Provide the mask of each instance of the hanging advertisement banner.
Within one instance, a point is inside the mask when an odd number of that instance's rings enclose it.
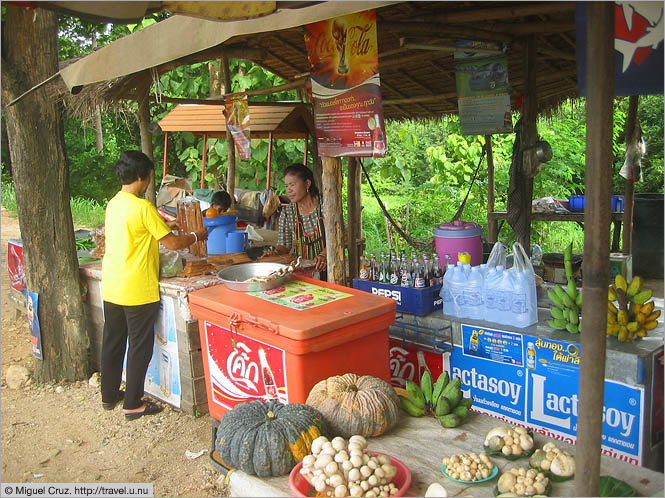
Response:
[[[236,94],[225,97],[225,103],[224,114],[226,118],[227,125],[233,137],[237,152],[241,160],[251,160],[250,119],[250,113],[246,94]]]
[[[637,2],[615,2],[614,75],[614,96],[663,94],[664,84],[664,6],[663,2],[639,1]],[[576,2],[576,54],[578,81],[581,97],[586,96],[586,60],[587,20],[586,3]]]
[[[361,156],[384,157],[386,145],[379,71],[376,20],[375,9],[305,25],[305,39],[310,65],[312,100],[318,151],[320,156],[334,157],[347,156]]]
[[[513,131],[511,118],[508,73],[508,60],[501,47],[495,44],[469,41],[460,41],[455,44],[460,48],[454,52],[459,115],[463,135],[483,135],[497,133],[508,133]]]
[[[34,357],[40,360],[43,360],[40,326],[38,316],[38,310],[39,294],[34,292],[24,291],[26,300],[27,317],[29,322],[30,330],[30,340],[32,347]]]

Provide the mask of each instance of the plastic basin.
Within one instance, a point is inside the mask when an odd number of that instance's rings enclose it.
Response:
[[[316,496],[316,492],[305,478],[299,473],[303,462],[299,462],[292,470],[289,477],[289,485],[294,496],[304,497],[309,496]],[[397,472],[392,481],[398,489],[394,496],[404,496],[411,484],[411,474],[407,467],[402,462],[390,456],[391,464],[397,468]],[[382,455],[383,453],[372,451],[367,452],[376,455]]]

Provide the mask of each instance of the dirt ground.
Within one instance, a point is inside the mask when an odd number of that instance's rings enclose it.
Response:
[[[225,489],[216,482],[221,475],[211,466],[207,452],[198,458],[191,460],[184,455],[187,450],[194,453],[210,449],[212,418],[207,415],[195,418],[168,407],[160,414],[130,422],[125,422],[120,405],[113,411],[102,410],[99,388],[90,386],[87,382],[53,385],[32,384],[17,390],[8,389],[5,380],[7,368],[15,363],[32,369],[33,362],[27,320],[23,314],[16,319],[8,297],[9,281],[7,270],[7,239],[20,237],[18,220],[2,209],[1,223],[2,271],[1,392],[2,466],[0,482],[95,482],[104,483],[127,482],[153,482],[155,496],[226,496]]]

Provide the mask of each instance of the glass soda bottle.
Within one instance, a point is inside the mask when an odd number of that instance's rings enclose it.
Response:
[[[407,258],[407,256],[404,252],[401,257],[400,271],[401,279],[401,287],[413,287],[412,275],[410,265]]]
[[[433,257],[432,272],[432,280],[437,283],[432,285],[443,284],[443,273],[441,267],[441,262],[439,256],[435,253]]]
[[[400,279],[401,281],[400,271],[398,261],[395,253],[391,250],[391,257],[389,273],[389,283],[392,285],[401,285]]]
[[[379,276],[378,281],[382,283],[389,283],[390,279],[389,274],[389,269],[387,261],[385,252],[382,251],[381,253],[379,265]]]
[[[369,268],[367,259],[365,255],[363,255],[360,259],[359,278],[362,280],[369,280]]]
[[[429,287],[436,284],[433,283],[431,269],[431,263],[428,256],[425,252],[422,256],[423,267],[424,271],[425,287]]]
[[[374,281],[378,281],[379,272],[376,257],[374,253],[370,253],[369,272],[369,280]]]

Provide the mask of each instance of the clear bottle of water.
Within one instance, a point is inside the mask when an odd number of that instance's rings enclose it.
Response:
[[[449,264],[445,273],[443,277],[443,281],[441,289],[439,294],[443,301],[443,313],[447,315],[454,315],[454,304],[452,294],[450,288],[450,279],[453,273],[455,267],[451,264]]]
[[[449,281],[450,291],[452,295],[454,315],[460,318],[468,318],[467,313],[467,309],[465,305],[465,300],[464,291],[466,286],[467,280],[463,270],[462,266],[456,266],[453,270]]]
[[[482,320],[484,316],[482,294],[484,278],[483,277],[478,266],[476,266],[471,268],[464,291],[464,298],[465,314],[468,318]]]

